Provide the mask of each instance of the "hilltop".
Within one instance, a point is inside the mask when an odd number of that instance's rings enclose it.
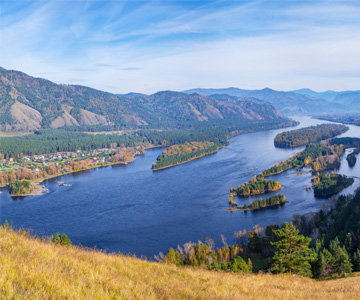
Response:
[[[197,93],[212,97],[216,97],[215,95],[223,94],[236,97],[251,97],[268,102],[272,104],[283,113],[291,115],[298,114],[307,114],[325,112],[333,112],[341,110],[343,111],[350,108],[342,103],[338,102],[337,103],[328,101],[330,99],[319,93],[313,92],[312,94],[303,90],[290,92],[282,91],[278,91],[268,88],[256,90],[249,90],[232,87],[231,88],[217,89],[204,89],[198,88],[185,91],[183,92],[188,94]]]
[[[327,299],[357,299],[360,292],[360,280],[358,276],[334,280],[318,281],[293,275],[240,274],[210,271],[198,268],[188,267],[177,267],[173,265],[161,264],[144,261],[136,258],[83,249],[73,246],[62,246],[30,238],[26,234],[0,228],[0,269],[0,299],[160,299]]]
[[[233,99],[218,99],[197,94],[191,94],[169,91],[164,91],[151,95],[132,93],[124,95],[117,95],[101,91],[84,86],[63,84],[57,84],[45,79],[33,77],[21,72],[0,68],[0,131],[31,131],[49,128],[60,128],[64,126],[115,126],[120,129],[127,128],[170,128],[175,129],[192,127],[195,123],[207,123],[219,121],[254,122],[284,121],[285,117],[272,104],[249,97]]]

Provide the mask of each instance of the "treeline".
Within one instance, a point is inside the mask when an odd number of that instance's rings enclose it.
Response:
[[[332,172],[333,173],[327,174],[321,174],[318,176],[313,176],[312,180],[314,192],[315,197],[326,197],[330,196],[339,192],[345,188],[353,184],[354,181],[355,180],[344,175],[336,174]]]
[[[242,206],[238,206],[237,209],[240,210],[255,210],[273,206],[276,206],[287,203],[286,202],[286,198],[283,194],[279,194],[266,198],[262,198],[254,201],[249,204],[250,205],[245,204]]]
[[[237,195],[241,197],[247,197],[252,195],[256,195],[280,190],[282,186],[281,185],[278,181],[264,179],[264,177],[260,175],[256,176],[248,182],[244,183],[244,184],[239,186],[236,188],[230,188],[230,192],[236,192]]]
[[[338,154],[336,153],[342,154],[343,148],[339,146],[331,147],[320,146],[320,144],[310,144],[302,151],[296,154],[292,157],[284,161],[282,161],[271,167],[261,173],[262,176],[269,176],[274,175],[293,168],[297,169],[310,164],[316,159],[320,157],[325,157],[329,155]],[[316,168],[324,170],[324,166],[320,164],[321,165]],[[324,164],[326,163],[326,159],[323,163]]]
[[[103,148],[109,148],[114,142],[116,146],[125,147],[133,147],[144,144],[159,146],[160,145],[164,146],[184,143],[188,141],[208,141],[220,144],[226,143],[227,137],[223,131],[219,130],[210,130],[204,131],[187,130],[165,131],[142,130],[130,135],[113,135],[102,134],[94,135],[83,133],[74,132],[62,130],[47,129],[34,132],[34,134],[8,138],[0,138],[0,152],[5,158],[16,157],[22,155],[31,155],[62,152],[73,152],[77,150],[89,150]]]
[[[155,170],[167,167],[172,166],[197,158],[204,156],[209,154],[216,153],[221,145],[210,142],[192,142],[184,144],[174,145],[169,147],[164,150],[162,154],[157,157],[157,161],[153,164],[152,169]]]
[[[90,158],[65,161],[67,162],[61,161],[56,164],[48,165],[49,166],[38,165],[35,172],[30,166],[21,168],[0,171],[0,186],[4,186],[8,183],[10,184],[15,181],[45,179],[51,177],[59,176],[64,174],[76,172],[102,166],[107,166],[113,163],[127,163],[133,161],[136,154],[142,154],[144,150],[143,147],[138,147],[137,149],[131,148],[118,148],[107,155],[99,154],[99,157],[107,157],[111,160],[102,163],[99,161],[94,161]]]
[[[360,114],[358,113],[345,113],[347,114],[339,115],[340,114],[332,115],[320,115],[315,117],[318,119],[330,121],[337,122],[345,124],[350,124],[358,126],[360,125]]]
[[[274,140],[275,147],[288,148],[295,147],[308,144],[313,142],[317,142],[326,139],[334,137],[349,130],[348,126],[343,125],[333,124],[320,124],[322,125],[312,126],[308,127],[284,132],[277,135]]]
[[[227,139],[238,134],[242,134],[256,131],[267,130],[295,125],[296,121],[286,120],[260,123],[258,122],[248,122],[232,120],[213,120],[210,122],[192,122],[188,123],[179,129],[167,128],[163,126],[161,130],[143,129],[130,134],[116,135],[118,134],[102,134],[92,135],[81,132],[77,132],[75,127],[69,126],[62,129],[45,129],[37,131],[33,134],[22,136],[7,138],[0,138],[0,155],[4,155],[4,158],[16,157],[22,154],[28,155],[41,154],[60,152],[72,152],[78,150],[89,150],[110,147],[110,143],[115,143],[121,147],[134,147],[143,144],[150,146],[166,146],[196,141],[199,142],[213,142],[217,144],[227,144]],[[111,131],[115,129],[124,128],[119,125],[113,126],[94,125],[81,128],[90,131]]]
[[[356,163],[357,157],[356,159],[356,154],[357,154],[355,151],[347,155],[346,159],[348,163],[349,167],[353,167]]]
[[[15,180],[9,183],[9,191],[10,195],[18,195],[27,194],[31,192],[32,190],[32,186],[30,182],[25,180]]]
[[[166,256],[161,254],[157,257],[160,261],[180,265],[193,265],[206,267],[212,270],[223,270],[235,272],[247,272],[270,271],[274,273],[289,273],[318,278],[325,278],[342,276],[360,270],[360,190],[354,197],[348,196],[340,196],[337,201],[335,207],[326,212],[321,209],[318,213],[299,216],[295,216],[294,223],[287,223],[282,226],[270,225],[265,228],[256,225],[249,233],[245,230],[234,232],[235,245],[230,246],[222,235],[224,246],[216,249],[213,240],[207,238],[204,243],[188,243],[177,249],[169,249]]]

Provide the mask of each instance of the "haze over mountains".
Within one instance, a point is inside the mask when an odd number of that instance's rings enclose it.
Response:
[[[200,88],[183,91],[189,94],[196,93],[213,97],[224,94],[231,96],[242,97],[252,97],[272,103],[276,107],[283,113],[288,115],[317,113],[326,112],[326,113],[344,111],[354,109],[354,103],[356,103],[356,109],[360,109],[360,91],[339,92],[327,91],[329,92],[320,93],[307,89],[303,89],[289,92],[273,90],[269,88],[265,88],[260,90],[248,90],[231,87],[232,88],[216,89],[200,89]]]
[[[42,78],[35,78],[21,72],[0,68],[0,131],[15,131],[19,130],[30,131],[42,128],[57,128],[65,126],[98,125],[115,125],[127,128],[181,128],[185,123],[187,127],[196,122],[205,122],[217,120],[253,122],[264,122],[284,119],[286,115],[336,112],[349,110],[360,109],[360,91],[338,92],[331,91],[319,93],[306,89],[289,92],[277,91],[267,88],[260,90],[245,90],[236,88],[216,89],[193,89],[182,92],[168,91],[162,91],[149,96],[135,92],[123,95],[117,95],[93,89],[86,86],[57,84]]]

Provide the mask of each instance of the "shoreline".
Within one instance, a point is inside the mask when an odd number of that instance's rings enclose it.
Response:
[[[279,182],[280,186],[278,189],[270,190],[264,190],[260,191],[257,193],[252,193],[248,195],[240,195],[236,193],[237,197],[246,198],[253,196],[261,195],[271,193],[276,192],[282,189],[282,186]]]
[[[173,167],[190,162],[201,158],[207,156],[214,154],[215,154],[222,148],[224,147],[218,147],[220,148],[216,151],[211,153],[206,154],[196,157],[190,159],[180,163],[170,165],[159,168],[153,169],[151,168],[152,171],[158,171],[166,169]]]
[[[39,183],[35,183],[32,185],[36,187],[30,192],[32,193],[22,194],[9,194],[10,197],[17,197],[34,196],[40,196],[49,193],[49,189],[46,188],[45,185],[40,185]]]
[[[86,171],[103,167],[106,167],[114,165],[119,165],[123,164],[126,165],[134,161],[136,156],[135,156],[133,160],[125,162],[121,162],[107,163],[106,165],[102,165],[98,166],[98,165],[84,169],[79,170],[70,172],[59,173],[45,177],[46,178],[28,179],[30,180],[24,179],[32,183],[38,183],[38,184],[43,182],[46,180],[67,175],[84,171]],[[0,187],[6,187],[10,184],[8,183],[7,183],[3,185],[0,185]],[[23,196],[27,196],[32,194],[23,194],[25,195],[20,195]],[[21,196],[19,195],[9,195],[12,196]]]
[[[285,201],[285,202],[278,204],[268,205],[263,207],[255,208],[256,209],[249,208],[245,209],[241,208],[226,208],[226,211],[230,212],[235,211],[250,211],[264,209],[271,207],[280,206],[285,204],[289,201]]]
[[[69,172],[65,172],[60,174],[56,174],[48,176],[45,178],[29,179],[28,181],[32,183],[41,183],[46,180],[58,177],[65,175],[71,174],[94,169],[116,165],[124,164],[125,165],[130,163],[134,161],[137,155],[135,155],[135,156],[131,161],[123,162],[108,163],[105,165],[97,166],[97,165],[92,167],[76,171]],[[291,122],[290,120],[288,125],[283,124],[279,126],[275,126],[275,128],[262,129],[258,130],[250,130],[246,132],[238,132],[235,134],[230,134],[230,135],[227,140],[228,140],[236,136],[248,134],[258,132],[260,132],[272,130],[283,128],[293,127],[297,125],[291,125],[292,120]],[[158,171],[172,167],[174,167],[178,165],[190,162],[208,155],[216,154],[223,147],[219,147],[219,149],[215,152],[203,155],[204,156],[197,157],[175,165],[167,166],[161,168],[155,169],[150,169],[153,171]],[[160,148],[165,147],[167,146],[159,145],[152,145],[149,147],[145,147],[145,150],[150,150],[156,148]],[[7,187],[10,183],[6,183],[3,185],[0,184],[0,188],[3,187]],[[140,154],[141,155],[145,153]],[[23,195],[26,196],[28,195]]]

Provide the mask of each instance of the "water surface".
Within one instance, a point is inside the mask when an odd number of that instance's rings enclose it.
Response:
[[[144,255],[151,258],[153,255],[189,241],[203,240],[207,237],[213,238],[218,246],[221,246],[219,235],[224,234],[231,243],[234,230],[249,229],[254,225],[280,224],[292,219],[293,215],[316,211],[327,205],[328,200],[314,198],[312,191],[306,191],[305,187],[311,185],[311,174],[292,176],[297,171],[291,170],[271,178],[280,181],[283,186],[282,190],[289,202],[281,208],[252,212],[225,212],[228,206],[229,188],[242,184],[272,165],[291,156],[304,148],[288,149],[274,148],[273,140],[276,134],[289,129],[278,129],[238,136],[230,139],[230,145],[222,149],[217,153],[176,167],[154,172],[149,169],[163,149],[149,150],[145,155],[137,157],[133,163],[125,166],[120,165],[87,171],[55,178],[44,182],[50,193],[45,195],[14,199],[9,196],[6,188],[0,196],[0,223],[6,219],[16,227],[32,228],[37,234],[51,235],[58,232],[67,234],[73,243],[125,253],[134,253],[139,256]],[[343,155],[339,173],[355,177],[355,184],[344,191],[350,193],[360,185],[360,181],[357,177],[360,172],[360,162],[350,169]],[[296,117],[301,123],[297,128],[329,122],[311,119],[307,117]],[[341,136],[360,137],[360,127],[348,125],[351,129]],[[73,185],[70,187],[58,186],[58,180]],[[238,199],[239,204],[247,203],[251,201]]]

